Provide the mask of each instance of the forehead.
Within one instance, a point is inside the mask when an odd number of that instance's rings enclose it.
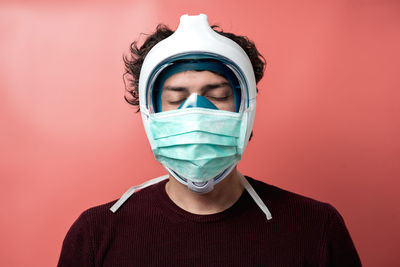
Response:
[[[202,86],[209,84],[213,84],[217,83],[228,82],[226,78],[220,75],[213,72],[207,71],[194,71],[185,71],[177,73],[168,78],[165,82],[163,87],[177,87],[175,86],[190,88]]]

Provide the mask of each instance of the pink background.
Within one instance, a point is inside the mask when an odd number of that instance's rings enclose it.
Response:
[[[123,100],[122,55],[128,51],[129,44],[142,33],[152,32],[158,22],[164,22],[175,29],[181,14],[207,13],[211,23],[218,23],[225,30],[249,36],[268,60],[266,75],[260,84],[254,136],[239,167],[242,172],[271,184],[333,204],[343,215],[365,266],[399,266],[400,221],[399,216],[400,99],[400,5],[399,1],[370,0],[236,1],[159,1],[153,0],[119,1],[4,1],[0,1],[0,136],[0,184],[2,208],[0,226],[0,266],[54,266],[57,262],[63,238],[74,220],[86,208],[116,199],[129,187],[166,173],[153,158],[141,124],[140,115]]]

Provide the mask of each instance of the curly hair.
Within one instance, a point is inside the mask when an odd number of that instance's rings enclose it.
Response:
[[[164,24],[159,24],[156,28],[155,32],[147,37],[143,44],[139,48],[138,41],[134,41],[130,46],[130,54],[123,56],[124,65],[125,65],[124,79],[126,92],[124,97],[127,102],[132,105],[138,107],[137,111],[139,111],[139,79],[141,68],[145,58],[150,50],[159,42],[170,36],[174,32]],[[263,56],[258,51],[254,43],[245,36],[236,35],[228,32],[224,32],[216,25],[212,25],[212,29],[218,33],[236,42],[246,53],[250,59],[254,71],[256,82],[257,83],[263,78],[266,62]]]

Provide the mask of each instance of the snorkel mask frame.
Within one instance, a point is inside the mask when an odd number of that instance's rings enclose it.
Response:
[[[184,60],[206,60],[204,59],[217,60],[225,64],[236,76],[239,82],[241,89],[241,95],[240,106],[237,112],[242,112],[251,109],[247,122],[247,128],[244,143],[244,147],[246,146],[250,136],[254,120],[256,100],[256,83],[251,62],[245,51],[236,43],[230,39],[221,35],[216,32],[209,26],[207,16],[203,14],[196,16],[183,15],[177,30],[170,36],[156,44],[147,55],[143,63],[139,80],[139,97],[140,109],[145,130],[148,137],[151,143],[152,135],[149,126],[149,116],[156,111],[152,105],[152,90],[158,76],[165,68],[177,61]],[[170,173],[174,177],[182,183],[187,185],[191,190],[200,193],[205,193],[211,191],[214,185],[219,182],[228,175],[235,166],[233,165],[209,181],[205,184],[198,184],[178,175],[168,167],[164,166]]]

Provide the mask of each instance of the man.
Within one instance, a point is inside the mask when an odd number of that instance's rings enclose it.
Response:
[[[58,266],[361,266],[360,261],[349,234],[339,213],[330,205],[306,198],[243,176],[236,167],[251,135],[256,103],[256,84],[263,76],[264,60],[255,47],[246,37],[215,31],[209,26],[206,15],[192,16],[183,15],[175,33],[160,25],[139,49],[135,42],[131,47],[132,58],[125,58],[128,80],[129,103],[140,106],[144,127],[156,159],[165,167],[169,174],[149,181],[141,186],[131,188],[117,201],[93,208],[84,212],[73,225],[65,238]]]

